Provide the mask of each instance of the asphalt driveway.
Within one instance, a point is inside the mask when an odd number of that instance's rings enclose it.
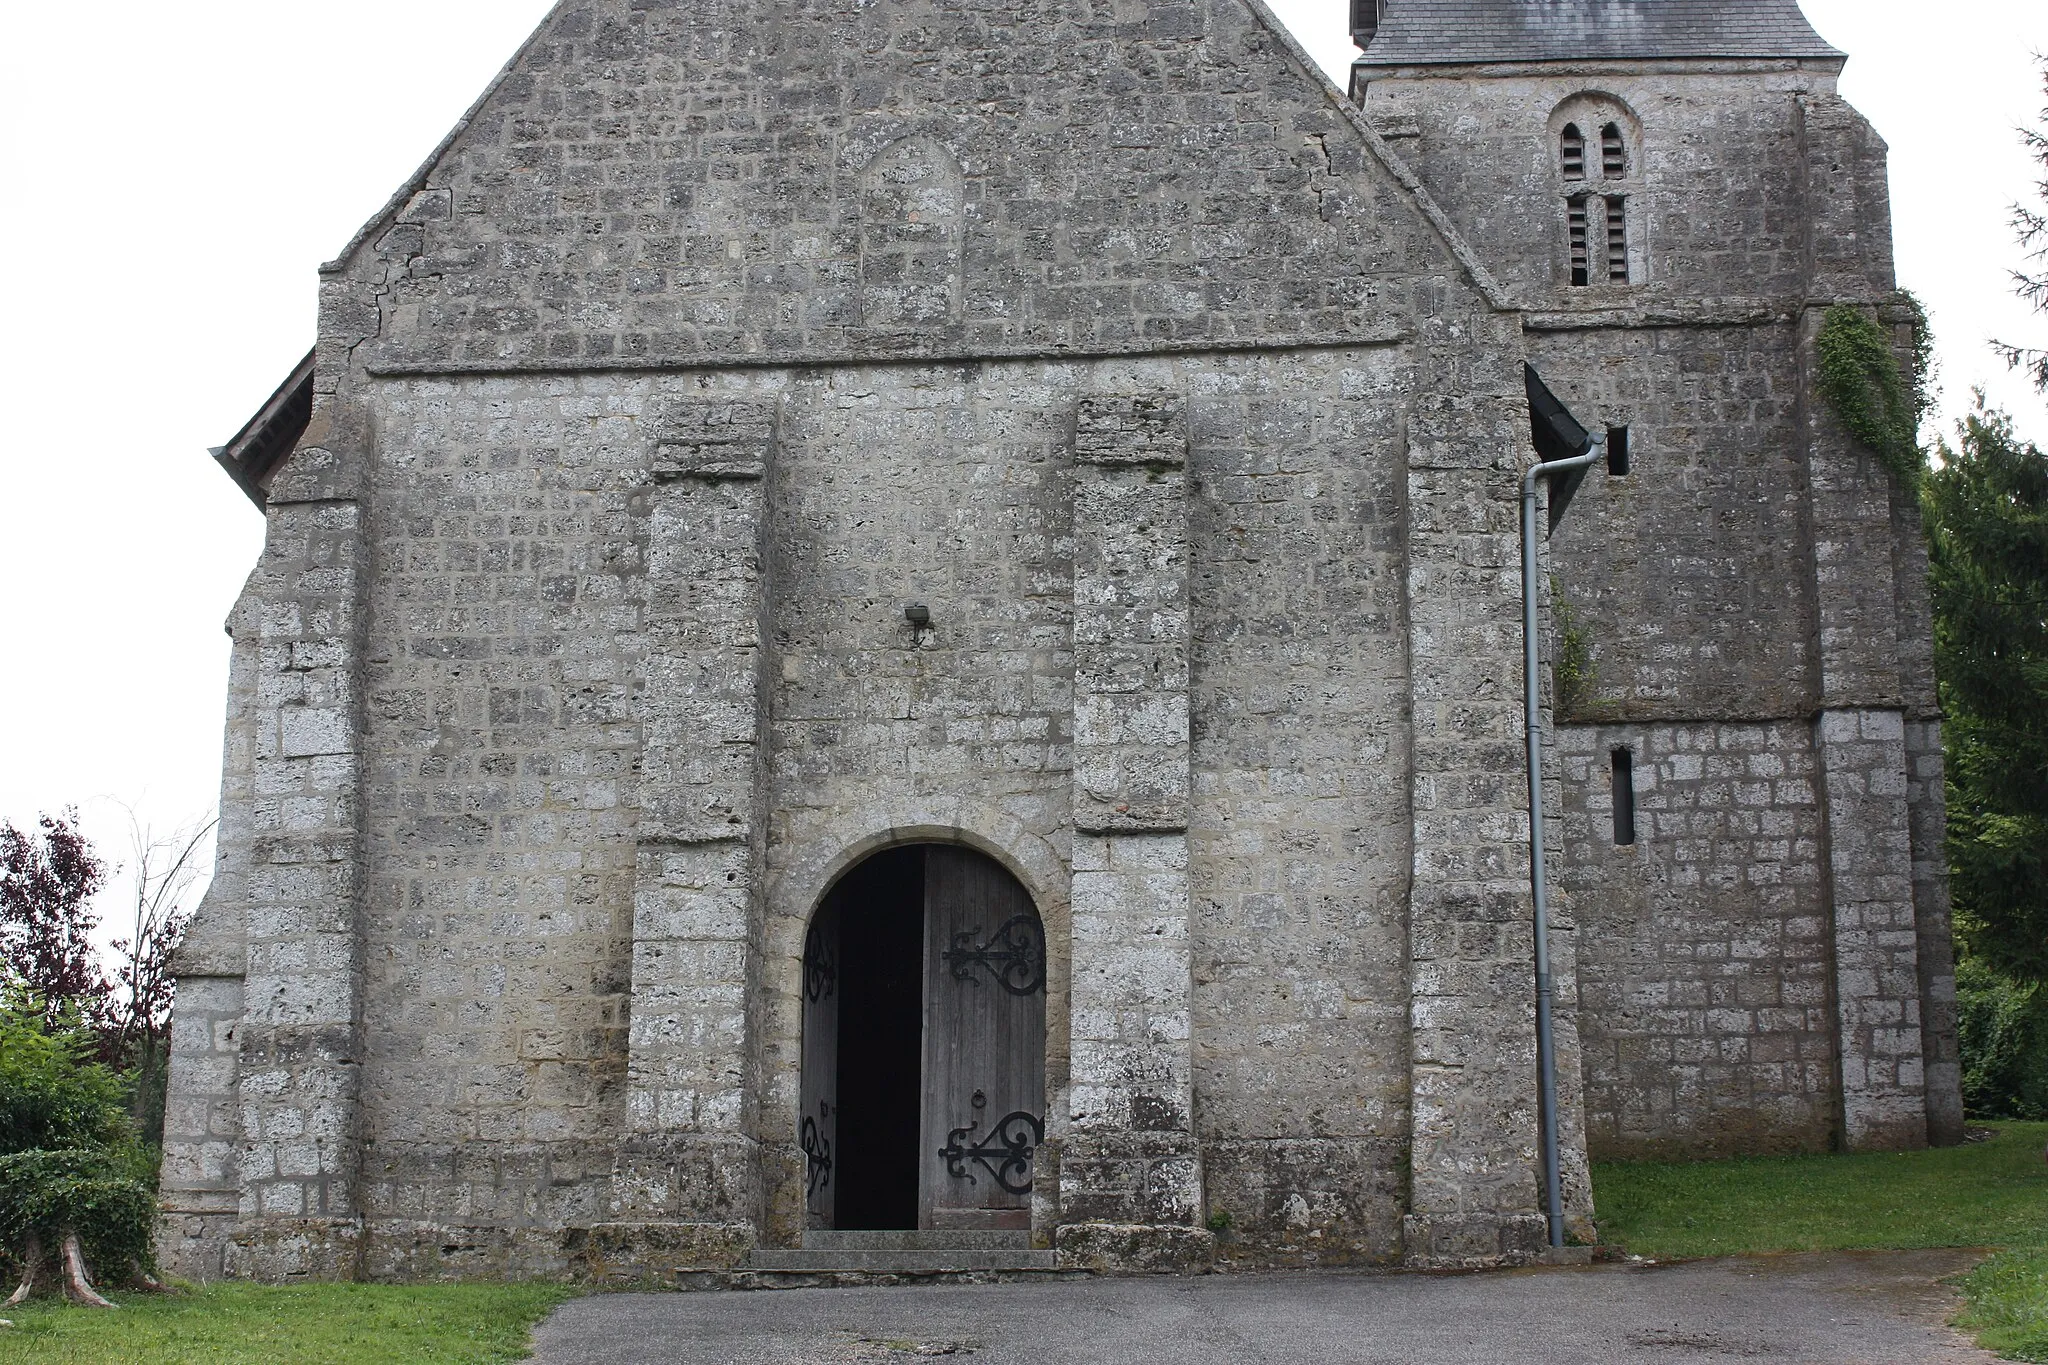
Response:
[[[1944,1325],[1958,1299],[1940,1280],[1974,1265],[1980,1252],[1923,1251],[1818,1254],[1714,1260],[1669,1266],[1617,1265],[1449,1276],[1320,1274],[1139,1278],[755,1292],[601,1295],[573,1301],[537,1330],[535,1360],[542,1365],[815,1365],[952,1356],[987,1365],[1256,1365],[1303,1362],[1319,1365],[1604,1365],[1608,1362],[1701,1365],[1746,1361],[1834,1365],[1974,1365],[1996,1360]]]

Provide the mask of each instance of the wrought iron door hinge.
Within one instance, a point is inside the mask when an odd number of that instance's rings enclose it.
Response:
[[[815,918],[806,936],[802,965],[805,998],[812,1003],[818,1003],[832,994],[836,984],[836,961],[823,933],[821,923]]]
[[[941,954],[955,978],[980,986],[975,971],[976,966],[986,970],[1006,992],[1024,997],[1038,993],[1045,987],[1045,947],[1042,927],[1034,915],[1017,915],[1001,924],[985,944],[975,945],[976,928],[954,934],[953,946]]]
[[[807,1198],[815,1195],[822,1189],[829,1188],[833,1166],[830,1142],[822,1136],[818,1120],[806,1115],[801,1124],[800,1144],[806,1157],[807,1173]],[[828,1103],[820,1102],[821,1116],[828,1111]]]
[[[1003,1191],[1017,1196],[1032,1192],[1032,1161],[1037,1147],[1043,1142],[1043,1120],[1027,1111],[1015,1111],[996,1122],[986,1136],[969,1146],[964,1142],[979,1126],[978,1121],[950,1130],[948,1145],[938,1151],[951,1176],[978,1183],[966,1163],[971,1160],[979,1164]]]

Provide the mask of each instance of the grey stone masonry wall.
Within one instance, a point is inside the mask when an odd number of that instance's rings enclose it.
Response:
[[[1964,1139],[1954,954],[1946,850],[1945,763],[1933,664],[1932,618],[1927,575],[1927,549],[1916,491],[1894,482],[1891,490],[1894,574],[1898,605],[1901,694],[1904,710],[1906,776],[1920,996],[1928,1139],[1932,1146],[1956,1145]],[[1893,312],[1894,330],[1910,337]]]
[[[1643,1158],[1827,1149],[1837,1126],[1828,916],[1823,874],[1823,822],[1811,728],[1803,722],[1563,725],[1556,732],[1564,799],[1562,886],[1578,909],[1587,1142],[1596,1158]],[[1636,803],[1634,845],[1615,844],[1611,754],[1630,750]]]
[[[1922,671],[1922,696],[1908,697],[1914,651],[1900,648],[1903,629],[1913,626],[1913,593],[1904,589],[1897,560],[1896,543],[1917,519],[1898,520],[1891,476],[1874,456],[1851,441],[1819,392],[1811,367],[1823,312],[1815,306],[1804,313],[1799,356],[1807,368],[1804,445],[1815,618],[1814,645],[1820,709],[1814,723],[1827,842],[1825,863],[1833,924],[1842,1142],[1851,1149],[1924,1146],[1928,1139],[1927,1079],[1923,1061],[1923,1011],[1905,739],[1906,709],[1932,710],[1931,679]]]
[[[1802,160],[1796,184],[1804,210],[1800,222],[1782,228],[1782,239],[1801,242],[1806,250],[1804,294],[1811,301],[1845,300],[1872,303],[1887,301],[1895,287],[1886,146],[1867,120],[1827,85],[1817,84],[1800,92],[1793,102]]]
[[[1793,326],[1546,331],[1530,336],[1530,360],[1587,427],[1628,427],[1633,471],[1620,478],[1595,465],[1550,542],[1557,588],[1593,653],[1594,672],[1566,719],[1739,720],[1811,715],[1817,692],[1811,645],[1814,618],[1800,444],[1801,380]]]
[[[1407,308],[1400,284],[1443,243],[1410,250],[1426,219],[1277,26],[1237,0],[1151,0],[1130,6],[1006,0],[711,4],[666,0],[566,0],[414,185],[329,270],[329,331],[373,371],[674,365],[712,358],[933,357],[1383,339],[1385,324]]]
[[[1811,172],[1845,187],[1866,173],[1868,165],[1811,166],[1803,95],[1847,121],[1860,119],[1833,95],[1838,61],[1695,61],[1683,63],[1623,63],[1414,68],[1358,72],[1367,81],[1361,108],[1410,164],[1516,302],[1532,310],[1647,310],[1667,327],[1805,298],[1810,270],[1807,210]],[[1629,220],[1644,265],[1627,286],[1570,287],[1563,178],[1553,116],[1585,94],[1616,105],[1631,152]],[[1860,261],[1890,246],[1860,217],[1842,249]],[[1599,195],[1606,188],[1598,165],[1581,187]],[[1860,186],[1846,193],[1865,207],[1867,191]]]
[[[360,410],[328,400],[269,492],[270,523],[254,617],[256,666],[251,809],[255,837],[242,908],[247,958],[238,1049],[240,1223],[226,1253],[225,1273],[240,1277],[352,1276],[360,1254],[361,947],[360,720],[368,554]]]
[[[1930,1145],[1949,1146],[1964,1141],[1965,1117],[1961,1099],[1961,1074],[1954,953],[1945,849],[1946,820],[1943,752],[1939,719],[1907,720],[1905,725],[1908,778],[1907,806],[1910,830],[1922,1026],[1922,1064],[1926,1079],[1928,1138]]]
[[[1898,711],[1870,709],[1824,710],[1815,727],[1821,793],[1827,814],[1827,867],[1833,926],[1834,970],[1844,1144],[1853,1150],[1925,1146],[1927,1136],[1918,961],[1907,806],[1905,728]]]
[[[1408,853],[1400,455],[1408,362],[1404,347],[1148,359],[861,368],[789,380],[760,370],[719,380],[734,394],[787,393],[775,483],[773,826],[761,1089],[772,1207],[766,1236],[791,1245],[799,1227],[794,1077],[799,1041],[793,983],[807,917],[835,871],[884,842],[928,838],[966,842],[999,856],[1030,888],[1050,934],[1048,1092],[1055,1117],[1066,1113],[1071,814],[1073,445],[1080,405],[1092,395],[1183,393],[1189,439],[1192,801],[1189,849],[1195,1095],[1205,1195],[1234,1223],[1220,1246],[1236,1263],[1399,1255],[1409,1076],[1404,955]],[[1047,1177],[1039,1227],[1057,1228],[1060,1184]],[[927,603],[932,623],[917,630],[901,614],[909,600]]]
[[[1953,980],[1940,846],[1942,816],[1924,787],[1915,811],[1911,786],[1924,762],[1908,739],[1908,727],[1936,716],[1924,555],[1916,502],[1870,454],[1846,438],[1808,370],[1805,450],[1813,563],[1820,714],[1816,722],[1827,813],[1844,1144],[1852,1148],[1910,1147],[1961,1140],[1960,1068],[1954,1064]],[[1802,319],[1800,357],[1810,367],[1822,314],[1818,301],[1847,300],[1885,310],[1893,283],[1884,145],[1865,121],[1838,99],[1816,94],[1799,99],[1807,167],[1810,304]]]
[[[1567,857],[1559,833],[1565,812],[1565,785],[1561,778],[1554,632],[1543,631],[1542,623],[1555,595],[1551,537],[1540,533],[1537,547],[1538,673],[1539,726],[1543,780],[1540,795],[1545,826],[1545,880],[1553,999],[1552,1016],[1554,1082],[1556,1091],[1560,1183],[1567,1240],[1579,1242],[1597,1241],[1589,1147],[1582,1032],[1581,930],[1574,898],[1559,893]],[[1546,479],[1538,488],[1537,524],[1546,529],[1556,486]]]
[[[1202,1137],[1122,1129],[1094,1207],[1143,1196],[1184,1221],[1067,1235],[1076,1263],[1180,1263],[1206,1255],[1199,1185],[1173,1183],[1216,1149],[1231,1170],[1232,1255],[1254,1261],[1291,1240],[1332,1258],[1399,1254],[1407,1094],[1405,654],[1399,509],[1403,349],[1142,361],[407,381],[380,385],[379,501],[398,534],[380,552],[371,740],[378,886],[371,932],[368,1269],[379,1276],[708,1267],[743,1244],[745,1213],[693,1225],[676,1199],[727,1200],[759,1180],[762,1241],[787,1245],[800,1227],[794,1115],[801,927],[838,870],[892,841],[956,839],[998,854],[1031,888],[1051,937],[1048,1076],[1056,1116],[1083,1085],[1128,1098],[1138,1087],[1108,1064],[1160,1052],[1196,1082],[1189,1112]],[[1176,831],[1073,836],[1074,522],[1082,477],[1148,504],[1142,515],[1100,505],[1102,566],[1148,582],[1176,471],[1072,462],[1077,413],[1089,394],[1184,394],[1189,489],[1176,593],[1202,592],[1203,681],[1181,684],[1209,721],[1195,774],[1205,795],[1183,868],[1155,856]],[[747,951],[740,1134],[760,1158],[707,1169],[633,1156],[631,1053],[657,1077],[661,1055],[627,1040],[651,879],[635,870],[669,818],[687,819],[741,777],[711,746],[658,744],[720,711],[743,737],[741,693],[720,688],[757,666],[769,708],[764,866],[747,943],[714,935],[692,908],[687,946]],[[751,480],[668,478],[659,469],[750,464],[677,455],[676,423],[709,413],[774,415],[759,589],[745,589],[730,502]],[[1142,961],[1165,977],[1098,970],[1093,988],[1139,1027],[1084,1069],[1067,1058],[1085,1018],[1068,983],[1096,963]],[[1180,986],[1190,1039],[1176,1045],[1166,988],[1196,955],[1258,970],[1224,995],[1213,966],[1198,1029],[1189,985]],[[735,1053],[721,1037],[674,1050],[689,1082],[728,1075]],[[735,663],[745,591],[761,591],[769,619],[759,665]],[[730,979],[688,978],[690,1008],[729,1025]],[[1340,631],[1306,606],[1316,583],[1365,627]],[[1140,933],[1158,899],[1187,925],[1178,945]],[[1274,503],[1247,472],[1270,465],[1305,496]],[[1063,1161],[1038,1226],[1056,1234],[1070,1181]],[[1194,622],[1166,620],[1157,658],[1186,655]],[[1099,868],[1070,865],[1073,838],[1122,860]],[[1318,850],[1370,838],[1354,872]],[[1150,612],[1115,611],[1117,631],[1160,629]],[[658,623],[666,610],[710,627],[685,637]],[[618,1171],[653,1191],[631,1213]],[[1105,710],[1100,733],[1147,750]],[[677,1151],[713,1149],[677,1119]],[[930,627],[903,621],[907,600],[929,603]],[[1156,702],[1149,682],[1129,695],[1142,718]],[[1343,1029],[1341,1049],[1300,1043]]]
[[[1087,397],[1079,405],[1075,442],[1074,585],[1074,825],[1083,834],[1185,832],[1188,821],[1188,632],[1187,417],[1180,395],[1150,394],[1110,399]]]
[[[1061,1168],[1061,1250],[1075,1264],[1207,1262],[1211,1236],[1196,1227],[1204,1202],[1193,1115],[1189,845],[1189,565],[1186,409],[1180,394],[1141,394],[1080,400],[1074,444],[1074,709],[1071,1059],[1073,1081]]]
[[[1926,1074],[1953,1079],[1936,731],[1910,508],[1816,407],[1806,353],[1823,303],[1880,304],[1889,282],[1878,143],[1832,94],[1832,60],[1604,69],[1395,74],[1363,95],[1398,157],[1258,6],[1225,0],[564,0],[430,162],[323,275],[315,422],[275,485],[266,554],[238,611],[219,880],[182,967],[167,1184],[167,1260],[204,1277],[576,1275],[597,1283],[721,1276],[804,1236],[802,957],[807,927],[837,878],[880,849],[936,841],[977,848],[1019,878],[1046,927],[1046,1131],[1034,1165],[1031,1236],[1072,1269],[1529,1260],[1542,1244],[1516,502],[1529,453],[1520,364],[1529,356],[1582,416],[1636,431],[1637,472],[1589,482],[1545,560],[1590,633],[1596,679],[1558,728],[1557,992],[1567,1217],[1587,1230],[1587,1147],[1613,1155],[1911,1143]],[[1629,283],[1572,292],[1560,277],[1563,200],[1548,142],[1564,100],[1624,105]],[[1608,747],[1642,754],[1639,845],[1602,844]],[[1486,243],[1503,290],[1452,227]]]
[[[1193,806],[1189,836],[1194,925],[1195,1089],[1207,1214],[1230,1225],[1218,1238],[1218,1263],[1239,1266],[1397,1260],[1401,1255],[1409,1117],[1407,890],[1411,864],[1407,722],[1404,417],[1414,357],[1405,346],[1245,358],[1189,376]]]
[[[1471,330],[1469,269],[1278,30],[1235,2],[1178,0],[1111,14],[1056,3],[872,10],[757,6],[736,20],[693,6],[564,5],[424,175],[329,273],[322,347],[373,374],[1404,340],[1418,314],[1432,327],[1429,374],[1447,387],[1475,351],[1513,343],[1509,333]],[[1072,510],[1043,469],[1038,388],[1073,393],[1074,376],[1045,372],[769,369],[685,381],[756,400],[797,394],[783,414],[766,568],[774,792],[750,1029],[764,1230],[788,1236],[796,1025],[786,980],[828,877],[861,850],[909,837],[958,838],[996,852],[1038,899],[1053,939],[1048,1077],[1055,1087],[1105,1083],[1064,1054],[1100,1014],[1060,1009],[1083,963],[1068,767],[1082,699],[1072,693],[1069,550]],[[578,1167],[567,1134],[584,1130],[611,1104],[622,1012],[615,937],[623,930],[612,853],[603,838],[545,856],[582,859],[574,931],[516,971],[519,980],[579,977],[589,952],[591,1026],[563,1033],[591,1056],[518,1057],[522,1083],[565,1087],[545,1093],[561,1138],[508,1132],[486,1164],[445,1154],[448,1136],[422,1143],[416,1197],[471,1227],[473,1209],[523,1202],[493,1220],[538,1229],[588,1214],[593,1171]],[[621,487],[599,453],[584,483],[548,458],[588,460],[586,433],[507,394],[503,426],[466,427],[456,446],[504,463],[493,500],[526,488],[564,539],[557,560],[602,559],[629,580],[635,551],[612,548]],[[639,668],[630,613],[606,620],[590,565],[548,623],[547,648],[521,652],[501,637],[489,668],[524,688],[556,686],[548,650],[591,668],[611,640],[609,684]],[[1264,1145],[1288,1140],[1292,1120],[1269,1104],[1216,1094],[1241,1169],[1297,1233],[1293,1210],[1331,1183],[1303,1149],[1268,1163]],[[1324,1069],[1367,1088],[1377,1134],[1314,1119],[1308,1131],[1344,1133],[1360,1190],[1399,1189],[1406,1058]],[[1173,832],[1129,832],[1135,843],[1097,868],[1150,895],[1187,870],[1157,851]],[[1184,1232],[1200,1211],[1189,1137],[1161,1159],[1156,1202]],[[1303,400],[1386,406],[1398,432],[1406,399],[1310,365]],[[1213,1034],[1217,1073],[1258,1090],[1249,1029],[1226,1022]],[[1157,365],[1103,373],[1089,386],[1108,396],[1188,392]],[[1352,952],[1397,963],[1404,911],[1384,904]],[[632,384],[591,388],[593,434],[636,418]],[[472,1102],[444,1102],[422,1069],[406,1103],[461,1130]],[[617,757],[582,747],[586,710],[560,707],[563,747],[585,765]],[[483,1167],[454,1204],[434,1194],[429,1169]],[[877,620],[929,599],[934,627],[921,633]],[[537,879],[517,894],[520,913],[560,914]],[[1375,989],[1371,1010],[1406,1015],[1405,982]],[[1127,758],[1150,764],[1145,746],[1093,746],[1121,774]],[[1271,359],[1215,384],[1274,383]],[[514,1020],[494,1018],[477,1039],[495,1054]],[[1396,1206],[1364,1238],[1398,1246]],[[972,78],[934,54],[976,48]],[[1277,959],[1303,958],[1308,942],[1262,943]],[[459,516],[524,516],[523,508],[452,509]],[[1078,435],[1071,406],[1060,417],[1059,450]],[[1256,695],[1255,679],[1217,679],[1230,694]]]
[[[1522,780],[1518,497],[1524,417],[1514,371],[1473,366],[1452,374],[1418,373],[1416,406],[1410,419],[1408,461],[1408,636],[1413,709],[1412,765],[1413,857],[1408,948],[1411,966],[1412,1127],[1410,1211],[1404,1226],[1405,1255],[1415,1262],[1452,1263],[1533,1252],[1544,1241],[1536,1149],[1534,1002],[1526,810],[1515,795]],[[1574,982],[1557,986],[1570,999]]]
[[[1809,388],[1803,444],[1809,493],[1808,518],[1812,545],[1811,574],[1816,617],[1812,645],[1816,666],[1816,698],[1821,709],[1879,705],[1898,711],[1903,703],[1898,617],[1899,595],[1892,554],[1893,528],[1890,477],[1876,459],[1848,438],[1816,389]],[[1813,340],[1821,326],[1821,309],[1808,310],[1798,355],[1812,366]]]
[[[771,481],[770,800],[764,951],[755,1070],[771,1245],[795,1245],[803,1227],[804,1156],[799,1147],[800,969],[805,931],[835,877],[876,849],[903,842],[962,842],[1001,860],[1029,890],[1048,933],[1048,1150],[1064,1108],[1072,726],[1071,444],[1080,393],[1135,382],[1121,367],[1020,360],[972,367],[915,365],[728,372],[694,381],[754,402],[773,395],[783,404],[779,450]],[[1043,1180],[1039,1224],[1048,1238],[1056,1221],[1058,1181]],[[912,602],[926,606],[929,623],[915,627],[904,614]]]
[[[655,450],[642,392],[606,392],[567,377],[535,383],[426,381],[365,387],[379,417],[373,498],[382,527],[371,594],[370,778],[365,799],[373,871],[365,938],[367,1019],[364,1215],[370,1236],[364,1271],[373,1277],[558,1273],[570,1262],[564,1234],[615,1221],[614,1170],[629,1130],[626,1105],[639,823],[637,786],[648,640],[632,590],[645,573],[650,500],[680,490],[652,485]],[[656,694],[644,707],[673,712],[674,694]]]
[[[159,1265],[169,1274],[204,1283],[223,1276],[227,1243],[238,1220],[240,1197],[239,1162],[241,1131],[237,1079],[237,1034],[244,1012],[242,977],[185,972],[179,978],[179,1004],[172,1028],[170,1094],[176,1097],[166,1111],[164,1148],[159,1187],[163,1218],[157,1237]]]
[[[751,1246],[759,1214],[748,1087],[749,1001],[756,978],[755,897],[762,840],[762,629],[766,608],[764,481],[775,446],[774,404],[672,402],[652,414],[653,484],[644,495],[645,574],[639,581],[647,652],[642,663],[640,798],[626,1107],[629,1134],[614,1179],[616,1224],[678,1224],[663,1250],[686,1238],[684,1268],[727,1268]]]
[[[1367,114],[1481,252],[1524,314],[1531,360],[1586,426],[1627,428],[1632,465],[1626,473],[1593,472],[1557,535],[1551,568],[1592,667],[1564,717],[1598,735],[1638,734],[1661,798],[1741,797],[1688,815],[1646,810],[1638,846],[1619,850],[1582,829],[1568,844],[1564,876],[1580,919],[1590,1143],[1607,1156],[1822,1145],[1895,1146],[1956,1139],[1958,1098],[1946,1065],[1922,1079],[1922,1058],[1953,1055],[1953,1012],[1937,811],[1924,778],[1908,802],[1907,750],[1874,736],[1934,717],[1918,515],[1871,456],[1845,439],[1817,391],[1812,343],[1827,307],[1846,301],[1895,322],[1884,147],[1866,122],[1835,94],[1836,59],[1811,59],[1566,62],[1423,68],[1360,62],[1353,83]],[[1774,736],[1766,761],[1810,761],[1811,805],[1747,807],[1759,785],[1690,789],[1669,770],[1699,736]],[[1583,193],[1623,208],[1628,277],[1571,284],[1567,202]],[[1750,1008],[1796,989],[1801,999],[1771,1008],[1810,1010],[1815,948],[1828,962],[1828,1054],[1791,1012],[1763,1018]],[[1611,121],[1623,142],[1618,167],[1590,160],[1583,179],[1566,179],[1559,136],[1572,120],[1590,143]],[[1605,796],[1604,755],[1576,757],[1563,795],[1582,816]],[[1796,966],[1776,948],[1729,963],[1703,984],[1695,967],[1736,944],[1798,944]],[[1790,863],[1764,829],[1799,829]],[[1731,881],[1745,852],[1768,887]],[[1735,762],[1712,742],[1698,755],[1709,767]],[[1818,944],[1788,932],[1818,922],[1829,928]]]
[[[243,909],[257,847],[255,780],[260,664],[256,641],[260,597],[246,587],[226,625],[232,639],[220,814],[212,879],[173,962],[179,985],[174,1012],[159,1194],[165,1217],[158,1233],[158,1259],[167,1272],[203,1283],[221,1277],[227,1244],[239,1215],[241,1126],[237,1056],[247,958]]]

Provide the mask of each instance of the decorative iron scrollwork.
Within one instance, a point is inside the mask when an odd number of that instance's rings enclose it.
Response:
[[[837,964],[823,932],[822,915],[813,920],[806,937],[803,958],[803,976],[805,997],[812,1003],[818,1003],[832,994],[836,984]]]
[[[807,1198],[813,1197],[821,1190],[829,1188],[833,1166],[830,1142],[823,1137],[816,1119],[806,1115],[802,1121],[800,1141],[807,1162]],[[821,1114],[827,1106],[820,1104]]]
[[[939,1151],[950,1175],[976,1184],[976,1178],[965,1164],[971,1160],[979,1164],[1005,1192],[1018,1196],[1032,1192],[1032,1159],[1038,1145],[1042,1144],[1044,1128],[1041,1118],[1024,1111],[1015,1111],[998,1120],[985,1137],[969,1146],[964,1143],[980,1125],[978,1121],[950,1130],[948,1145]]]
[[[955,977],[979,986],[974,969],[978,966],[986,970],[1004,990],[1014,995],[1026,996],[1038,993],[1045,986],[1045,948],[1042,928],[1034,915],[1018,915],[1004,922],[984,944],[977,946],[974,941],[978,928],[954,934],[953,946],[941,955]]]

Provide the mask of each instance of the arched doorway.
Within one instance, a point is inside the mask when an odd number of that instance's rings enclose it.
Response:
[[[875,853],[841,877],[821,903],[807,935],[803,966],[802,1144],[807,1164],[807,1226],[818,1229],[1028,1229],[1031,1185],[1044,1119],[1045,945],[1042,923],[1023,884],[992,858],[961,846],[923,843]]]

